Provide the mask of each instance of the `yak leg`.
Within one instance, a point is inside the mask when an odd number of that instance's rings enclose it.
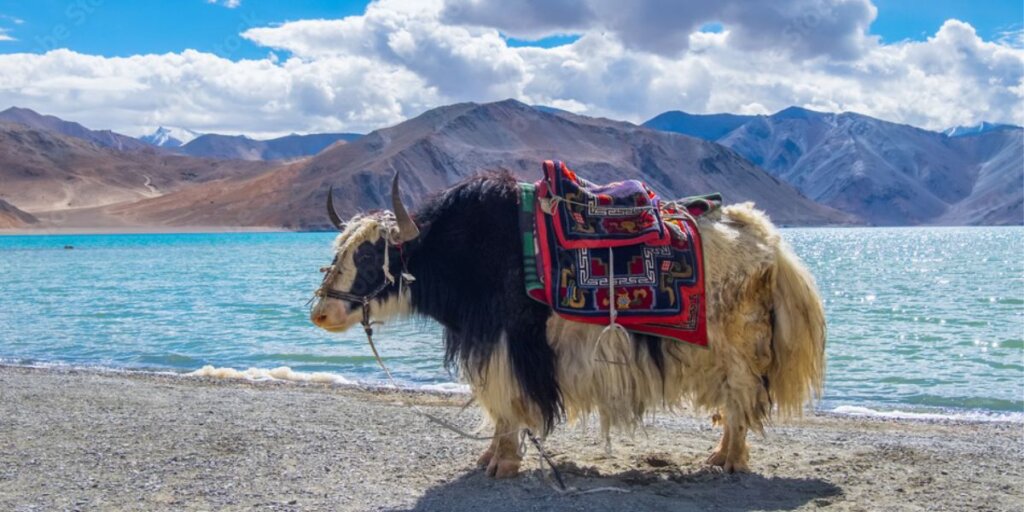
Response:
[[[724,466],[730,440],[728,439],[729,434],[728,430],[725,430],[717,446],[708,457],[705,462],[710,465],[720,466]],[[711,417],[713,427],[714,426],[724,425],[723,417],[718,411]]]
[[[771,346],[774,324],[771,305],[773,273],[765,271],[759,278],[750,279],[728,317],[728,321],[718,331],[724,335],[717,346],[716,358],[724,378],[720,405],[724,432],[718,447],[709,459],[709,463],[721,466],[727,472],[748,472],[749,455],[746,439],[748,431],[752,428],[762,432],[764,420],[770,413],[772,405],[768,392],[768,382],[765,376],[773,356]]]
[[[748,472],[749,453],[746,441],[747,434],[751,427],[760,430],[762,422],[770,407],[766,390],[752,372],[737,361],[727,371],[725,398],[723,406],[714,419],[723,425],[723,434],[718,446],[707,460],[709,464],[721,466],[727,473]]]
[[[717,447],[708,458],[706,463],[722,467],[725,472],[729,473],[749,471],[748,463],[749,455],[746,440],[747,428],[738,421],[730,421],[728,417],[722,417],[721,421],[724,431],[721,439]]]
[[[511,422],[499,420],[495,422],[495,434],[491,446],[483,455],[480,462],[490,454],[490,458],[486,465],[486,472],[488,476],[499,478],[508,478],[517,476],[522,458],[520,454],[518,440],[518,429],[513,428]]]
[[[497,449],[498,437],[496,428],[495,436],[493,437],[489,446],[481,455],[478,459],[477,464],[478,467],[485,468],[489,465]]]

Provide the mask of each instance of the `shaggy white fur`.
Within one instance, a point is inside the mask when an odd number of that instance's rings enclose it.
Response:
[[[751,429],[760,432],[773,409],[785,417],[800,414],[805,403],[821,392],[824,372],[825,317],[813,278],[764,214],[748,203],[729,206],[698,218],[705,261],[709,344],[707,348],[663,339],[666,354],[664,372],[660,372],[644,345],[638,351],[633,340],[612,336],[595,348],[602,326],[577,323],[552,315],[547,324],[547,338],[557,356],[557,378],[570,421],[597,414],[604,439],[614,427],[633,431],[649,410],[675,410],[684,403],[711,414],[725,428],[721,442],[708,461],[731,471],[747,470],[746,432]],[[541,414],[524,396],[508,358],[507,339],[501,339],[487,364],[477,369],[463,368],[463,375],[469,382],[474,394],[495,425],[496,439],[481,459],[492,476],[511,476],[518,470],[519,457],[513,433],[524,427],[543,432]],[[376,215],[359,217],[350,222],[334,243],[339,257],[335,288],[346,291],[355,275],[352,254],[361,243],[396,234],[393,218]],[[380,319],[410,314],[408,301],[395,299],[372,304],[373,317]],[[346,327],[358,322],[358,312],[347,315]]]
[[[593,353],[602,326],[571,322],[554,315],[548,320],[547,335],[558,359],[558,380],[570,420],[582,419],[597,413],[605,440],[613,426],[633,431],[648,411],[677,409],[683,402],[713,415],[724,427],[723,440],[708,461],[731,471],[747,470],[746,432],[750,429],[760,432],[773,407],[784,417],[800,414],[806,401],[821,392],[824,372],[825,321],[823,307],[812,278],[763,213],[747,203],[727,207],[699,219],[705,258],[709,340],[708,348],[663,339],[667,354],[663,376],[643,346],[637,351],[634,341],[614,336],[604,340]],[[465,372],[476,396],[496,425],[518,425],[540,431],[540,413],[525,400],[510,366],[504,339],[483,373]],[[514,453],[500,450],[488,452],[498,461],[517,460]]]

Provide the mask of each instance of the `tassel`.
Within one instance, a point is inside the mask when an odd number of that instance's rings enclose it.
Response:
[[[614,252],[613,248],[609,248],[609,270],[608,274],[609,280],[609,325],[602,330],[597,339],[591,355],[591,359],[596,361],[599,348],[601,343],[605,337],[612,335],[619,335],[619,341],[628,342],[629,338],[629,333],[622,325],[617,322],[617,313],[614,281],[615,277],[614,272]]]

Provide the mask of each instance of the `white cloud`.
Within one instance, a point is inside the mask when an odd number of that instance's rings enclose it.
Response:
[[[413,73],[399,67],[385,66],[361,57],[333,57],[309,61],[293,58],[276,64],[268,59],[233,62],[213,55],[189,50],[182,53],[114,58],[84,55],[66,50],[55,50],[42,55],[24,54],[0,55],[0,105],[19,105],[64,117],[97,128],[111,128],[137,136],[159,125],[184,126],[201,132],[244,133],[256,136],[278,135],[298,131],[364,131],[401,121],[441,102],[440,98]]]
[[[204,131],[261,135],[316,131],[364,131],[398,122],[432,107],[459,101],[490,101],[511,97],[592,115],[642,121],[663,111],[768,113],[793,105],[832,111],[848,110],[934,129],[983,120],[1024,124],[1024,51],[1006,42],[983,41],[968,24],[950,19],[928,40],[884,44],[865,36],[862,25],[874,17],[874,7],[861,0],[827,1],[819,23],[792,40],[776,40],[769,32],[793,18],[784,14],[804,0],[772,3],[776,16],[758,20],[717,7],[724,29],[720,34],[683,29],[645,39],[628,28],[635,22],[599,17],[608,7],[599,0],[560,0],[554,4],[526,1],[515,12],[526,20],[506,20],[487,10],[452,12],[452,5],[487,6],[483,0],[472,3],[410,0],[383,0],[371,3],[364,14],[336,20],[306,20],[247,30],[241,36],[288,57],[233,62],[199,51],[109,59],[62,50],[41,54],[0,55],[0,104],[34,108],[98,127],[138,134],[164,124]],[[555,48],[509,48],[501,35],[540,36],[570,29],[580,32],[578,41]],[[631,3],[646,20],[655,13],[660,0]],[[705,17],[671,12],[664,16],[680,23]],[[665,52],[667,40],[686,50]]]
[[[675,57],[687,48],[691,34],[707,23],[719,23],[730,32],[730,43],[741,49],[755,50],[767,47],[787,51],[800,58],[826,55],[833,58],[848,59],[858,57],[873,39],[864,34],[878,12],[869,0],[722,0],[711,2],[704,0],[647,0],[624,3],[620,0],[566,0],[548,1],[534,0],[518,3],[512,9],[504,0],[447,0],[441,15],[446,22],[492,27],[514,36],[536,38],[568,32],[603,32],[616,36],[626,48]]]
[[[207,0],[207,3],[221,5],[227,8],[231,9],[236,8],[240,6],[242,0]]]

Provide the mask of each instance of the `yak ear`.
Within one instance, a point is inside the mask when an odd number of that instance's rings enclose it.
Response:
[[[333,202],[333,186],[329,186],[327,198],[327,213],[332,223],[339,231],[343,231],[345,227],[345,224],[335,210]]]
[[[399,187],[399,173],[396,172],[393,179],[391,192],[393,208],[399,230],[398,239],[399,243],[413,240],[419,236],[419,230],[415,223],[407,211],[402,202]]]

